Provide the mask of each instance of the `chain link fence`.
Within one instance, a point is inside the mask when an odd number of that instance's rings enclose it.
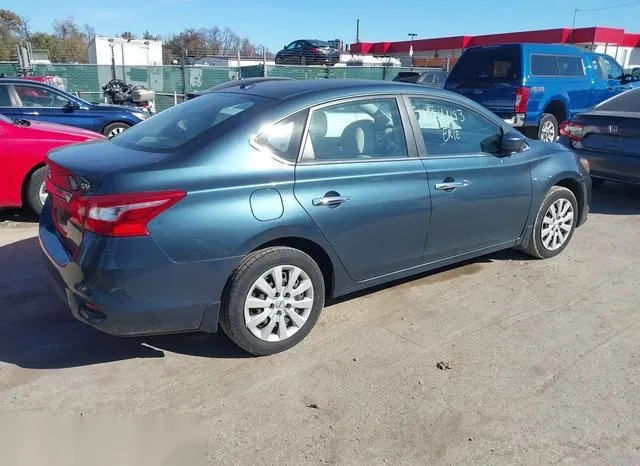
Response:
[[[392,80],[399,72],[411,70],[410,68],[352,66],[340,67],[318,66],[294,66],[261,64],[241,67],[206,66],[181,66],[177,65],[146,67],[78,64],[52,64],[48,65],[35,65],[30,74],[37,76],[57,76],[61,78],[67,91],[91,102],[103,102],[102,86],[115,77],[131,84],[140,85],[156,92],[156,109],[160,111],[182,102],[186,93],[208,89],[218,84],[234,79],[265,76],[298,79],[357,79]],[[15,77],[21,74],[17,63],[0,63],[0,73],[10,77]],[[414,67],[413,71],[423,71]]]

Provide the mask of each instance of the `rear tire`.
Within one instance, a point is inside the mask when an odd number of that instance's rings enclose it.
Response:
[[[30,208],[38,215],[41,213],[46,197],[46,190],[44,189],[45,183],[46,167],[41,167],[33,172],[29,180],[26,191],[26,200]]]
[[[237,345],[251,354],[259,356],[273,354],[287,350],[302,341],[315,325],[324,306],[325,292],[324,278],[318,265],[312,258],[299,250],[287,247],[270,247],[249,254],[236,269],[229,280],[222,301],[220,315],[220,325],[225,334]]]
[[[123,132],[131,126],[127,124],[121,122],[117,122],[107,125],[104,129],[102,134],[108,138],[111,138]]]
[[[557,120],[555,116],[551,114],[546,113],[542,116],[538,130],[538,139],[542,141],[549,142],[556,142],[558,138],[559,132],[559,125]]]
[[[534,257],[544,259],[553,257],[561,253],[569,243],[575,230],[578,220],[578,207],[576,197],[569,189],[559,186],[553,186],[546,195],[540,207],[536,217],[532,234],[527,245],[523,248],[525,252]]]

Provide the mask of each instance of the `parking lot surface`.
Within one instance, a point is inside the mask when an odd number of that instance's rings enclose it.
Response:
[[[188,416],[196,422],[194,431],[203,437],[210,463],[353,464],[544,464],[568,462],[579,464],[640,464],[640,329],[638,287],[640,280],[640,188],[607,183],[595,194],[588,223],[577,230],[566,252],[551,260],[532,260],[518,252],[504,252],[373,290],[328,306],[308,338],[289,352],[266,358],[250,358],[221,335],[176,335],[139,339],[116,338],[104,335],[76,321],[50,290],[40,257],[35,219],[14,211],[0,214],[0,414],[34,413],[87,419],[121,415]]]

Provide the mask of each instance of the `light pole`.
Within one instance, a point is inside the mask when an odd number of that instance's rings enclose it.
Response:
[[[410,38],[410,45],[409,54],[411,61],[411,68],[412,70],[414,65],[413,54],[414,54],[413,47],[413,41],[415,36],[417,36],[417,34],[415,33],[408,33],[408,35]]]

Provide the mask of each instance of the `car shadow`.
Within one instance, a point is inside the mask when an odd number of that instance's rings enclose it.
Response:
[[[0,247],[0,361],[13,364],[23,368],[48,369],[76,367],[136,358],[163,358],[166,351],[188,355],[210,358],[243,358],[251,356],[237,347],[221,332],[214,334],[194,333],[144,337],[114,337],[98,331],[76,320],[50,288],[37,238],[30,238]]]
[[[631,215],[640,214],[640,185],[633,185],[606,181],[600,188],[592,190],[592,200],[590,208],[590,212],[599,214],[620,215]]]
[[[24,224],[35,224],[38,220],[38,216],[34,212],[26,208],[21,209],[0,209],[0,225],[5,222],[14,222]]]

